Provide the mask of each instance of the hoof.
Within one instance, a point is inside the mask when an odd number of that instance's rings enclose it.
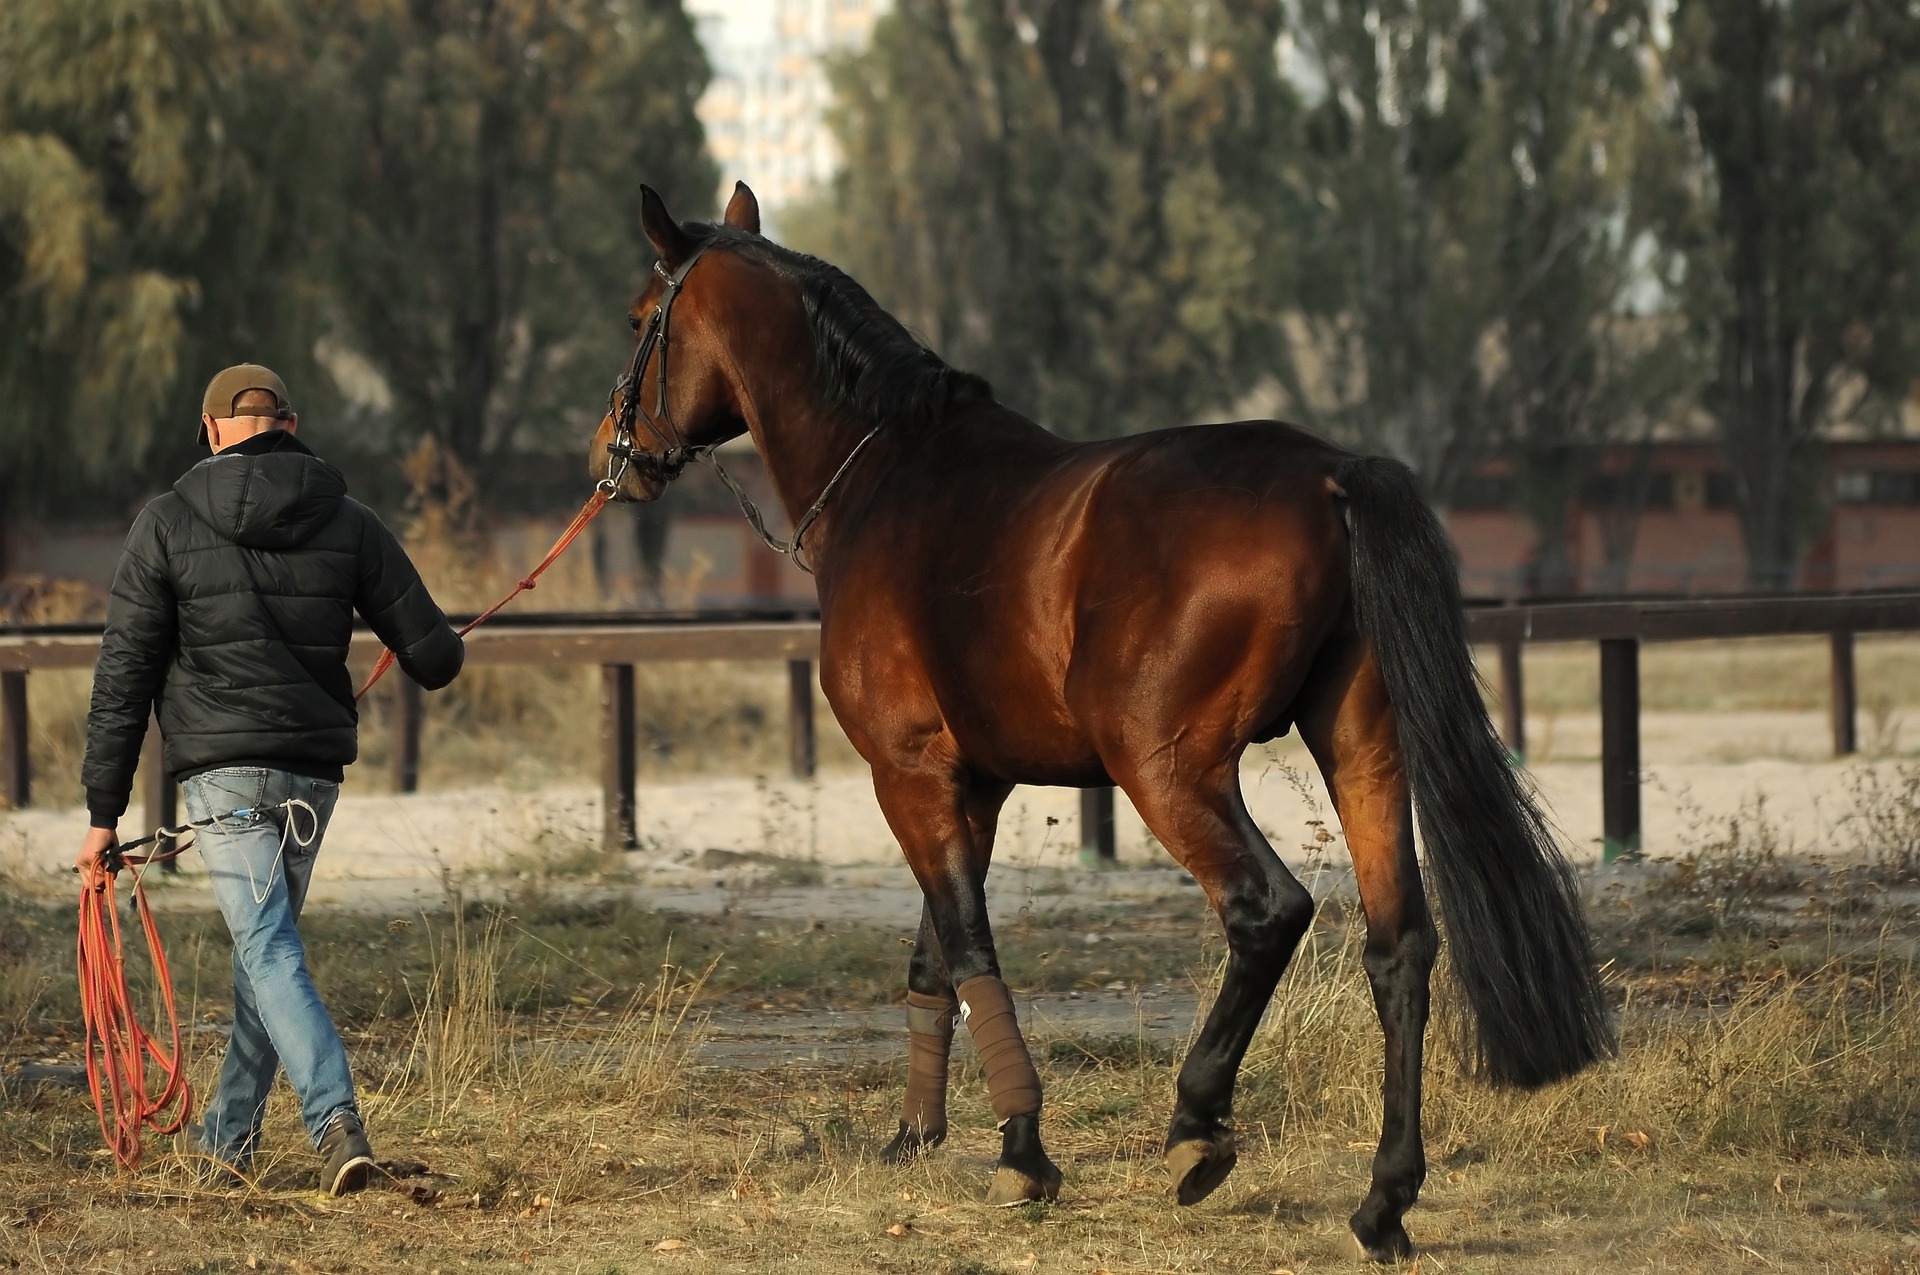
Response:
[[[880,1153],[882,1161],[889,1164],[900,1164],[908,1162],[940,1145],[945,1140],[947,1132],[945,1128],[928,1131],[923,1131],[910,1127],[903,1120],[894,1138]]]
[[[1361,1251],[1366,1259],[1379,1264],[1390,1264],[1410,1259],[1415,1254],[1412,1241],[1402,1225],[1397,1222],[1375,1231],[1356,1220],[1350,1224]]]
[[[998,1167],[991,1181],[986,1202],[993,1207],[1011,1207],[1035,1201],[1057,1202],[1063,1177],[1051,1160],[1045,1161],[1037,1179],[1020,1170],[1003,1164]]]
[[[1165,1158],[1177,1203],[1183,1206],[1195,1205],[1212,1193],[1228,1176],[1237,1162],[1237,1153],[1232,1132],[1222,1130],[1209,1140],[1192,1139],[1178,1143],[1168,1149]]]

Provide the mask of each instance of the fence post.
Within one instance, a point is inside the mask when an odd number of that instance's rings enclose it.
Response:
[[[1639,709],[1638,643],[1636,639],[1604,639],[1600,643],[1600,674],[1603,810],[1603,858],[1607,862],[1640,856],[1642,845]]]
[[[394,681],[393,703],[394,715],[393,731],[392,788],[397,793],[414,793],[418,787],[420,764],[420,745],[424,711],[423,693],[419,685],[403,672],[397,672]]]
[[[816,774],[816,744],[812,661],[803,659],[788,661],[789,684],[790,764],[795,779],[811,779]]]
[[[1110,786],[1099,786],[1080,790],[1080,844],[1082,865],[1092,867],[1111,866],[1117,860],[1114,789]]]
[[[1848,756],[1857,752],[1857,689],[1854,654],[1854,634],[1849,631],[1836,631],[1831,636],[1831,709],[1834,752],[1836,756]]]
[[[602,666],[602,724],[603,848],[610,853],[634,849],[637,845],[636,798],[636,739],[634,666],[630,664],[606,664]]]
[[[1503,732],[1507,749],[1517,763],[1525,764],[1526,756],[1523,661],[1523,644],[1517,637],[1499,642],[1499,661]]]
[[[17,811],[29,805],[31,794],[30,746],[26,671],[7,671],[0,673],[0,771],[4,771],[4,793],[9,806]]]
[[[165,770],[162,736],[157,720],[151,716],[143,742],[139,766],[141,777],[145,826],[138,835],[143,835],[164,826],[175,826],[178,822],[177,787]],[[176,858],[161,862],[162,870],[175,873],[178,869]]]

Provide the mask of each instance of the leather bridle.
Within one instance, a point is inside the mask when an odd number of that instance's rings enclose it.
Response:
[[[607,450],[613,459],[607,476],[595,486],[609,497],[614,495],[637,454],[635,423],[644,420],[647,430],[662,446],[658,462],[664,481],[671,483],[693,462],[705,460],[736,499],[745,518],[768,547],[789,558],[801,569],[812,575],[812,568],[802,556],[802,540],[824,509],[831,494],[881,428],[877,424],[861,438],[822,489],[820,495],[796,522],[792,539],[786,542],[770,534],[756,505],[718,459],[717,444],[689,445],[673,417],[668,396],[668,366],[671,310],[690,271],[715,240],[709,239],[698,246],[680,266],[670,272],[657,260],[653,270],[666,284],[646,324],[629,366],[610,392],[607,413],[616,428]],[[651,415],[639,407],[637,389],[657,348],[656,407]]]
[[[676,270],[669,272],[661,261],[655,262],[654,271],[666,285],[647,321],[628,368],[609,393],[608,416],[614,420],[616,434],[607,449],[618,465],[597,485],[612,496],[629,469],[636,450],[634,428],[636,418],[644,420],[650,433],[661,443],[660,466],[667,481],[672,481],[697,457],[674,421],[668,397],[668,366],[671,310],[689,273],[713,241],[701,244]],[[648,362],[658,348],[655,413],[649,414],[639,408],[637,391]]]

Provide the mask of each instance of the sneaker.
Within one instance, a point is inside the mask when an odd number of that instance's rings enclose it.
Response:
[[[323,1189],[333,1196],[341,1196],[364,1189],[368,1184],[375,1164],[370,1146],[359,1117],[351,1112],[343,1112],[332,1121],[323,1134],[318,1148],[324,1161],[321,1183]]]

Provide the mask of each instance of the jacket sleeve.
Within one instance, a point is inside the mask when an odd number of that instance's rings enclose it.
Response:
[[[115,573],[99,658],[95,668],[82,773],[92,826],[111,828],[127,807],[134,773],[149,720],[173,659],[177,640],[177,600],[167,568],[159,518],[150,505],[135,521]]]
[[[436,690],[448,685],[464,666],[464,644],[429,593],[418,572],[391,531],[369,509],[364,516],[355,607],[387,648],[393,651],[402,670],[425,689]]]

